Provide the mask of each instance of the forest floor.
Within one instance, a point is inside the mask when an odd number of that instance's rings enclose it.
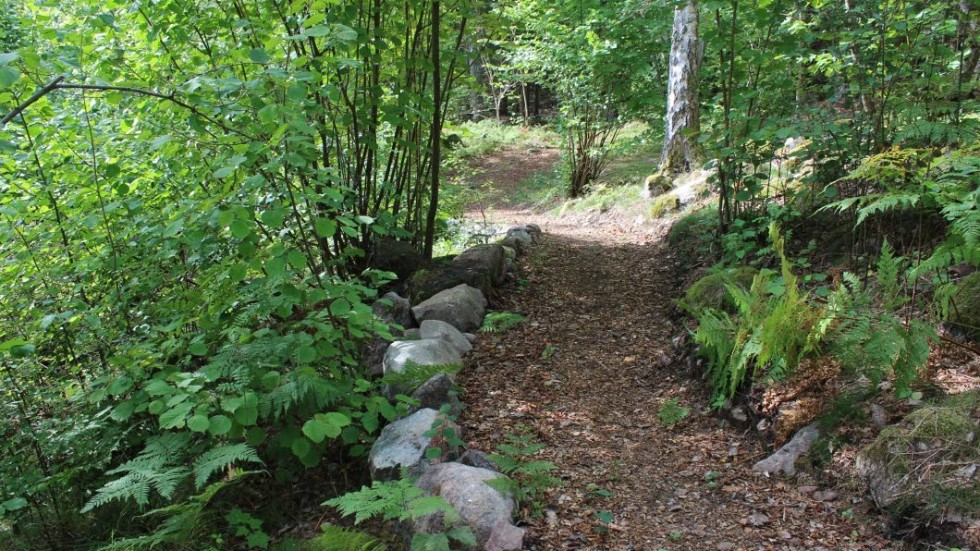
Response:
[[[672,300],[680,294],[678,279],[683,260],[672,254],[663,238],[668,224],[626,212],[555,214],[514,201],[522,193],[516,186],[558,158],[548,149],[530,153],[509,150],[476,164],[479,172],[494,174],[481,208],[469,214],[504,223],[538,223],[545,232],[542,242],[523,260],[521,292],[504,293],[493,309],[523,313],[527,321],[510,331],[481,337],[460,379],[467,408],[461,419],[469,445],[490,453],[510,435],[533,434],[546,447],[533,458],[554,462],[563,485],[547,490],[523,510],[527,549],[735,550],[740,549],[899,549],[902,545],[883,537],[878,517],[858,484],[836,484],[831,493],[819,493],[826,478],[804,474],[792,480],[762,477],[750,468],[770,451],[749,425],[737,426],[710,411],[703,382],[693,374],[683,351],[671,343],[684,332]],[[669,398],[691,411],[674,426],[664,426],[657,414]]]

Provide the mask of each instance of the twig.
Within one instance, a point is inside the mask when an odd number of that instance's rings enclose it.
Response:
[[[28,107],[39,100],[48,93],[54,89],[64,80],[65,76],[61,74],[43,87],[35,92],[29,99],[17,106],[0,120],[0,129],[16,117]]]

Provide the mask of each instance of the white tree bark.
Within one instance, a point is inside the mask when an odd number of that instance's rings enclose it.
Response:
[[[677,174],[697,168],[701,161],[702,153],[697,140],[700,130],[699,97],[699,77],[704,48],[698,34],[699,16],[697,0],[688,0],[683,6],[675,9],[669,61],[667,107],[663,153],[660,165],[661,174]]]

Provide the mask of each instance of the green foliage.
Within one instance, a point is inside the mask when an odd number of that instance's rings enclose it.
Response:
[[[451,539],[465,545],[476,545],[475,537],[467,526],[455,526],[460,520],[459,513],[440,496],[428,496],[408,478],[401,478],[394,481],[384,482],[376,481],[369,487],[328,500],[324,505],[335,507],[345,516],[355,515],[355,525],[371,518],[378,517],[386,521],[394,520],[408,521],[431,515],[441,515],[446,528],[445,532],[430,534],[418,533],[413,536],[412,549],[426,549],[434,551],[448,551]]]
[[[383,542],[368,533],[345,527],[325,523],[321,528],[322,534],[312,539],[298,542],[294,540],[287,545],[280,543],[274,547],[275,551],[386,551],[387,547]]]
[[[382,383],[396,389],[409,389],[414,390],[433,377],[440,374],[446,374],[452,376],[458,373],[464,367],[458,364],[448,365],[431,364],[427,365],[420,365],[409,362],[406,368],[403,372],[389,372],[384,375],[381,380]]]
[[[945,300],[944,308],[945,312],[944,317],[946,322],[973,337],[980,335],[980,272],[975,272],[951,286]]]
[[[826,313],[820,325],[828,330],[832,353],[843,362],[846,368],[868,377],[876,383],[888,375],[894,375],[896,395],[903,398],[911,394],[910,385],[919,377],[919,371],[926,363],[930,350],[929,343],[936,338],[934,328],[924,321],[913,319],[907,322],[893,310],[908,300],[899,293],[899,259],[894,257],[891,247],[885,241],[878,266],[876,294],[871,293],[854,274],[846,273],[842,276],[843,283],[828,297]],[[875,304],[882,304],[890,309],[882,310]]]
[[[679,398],[671,398],[664,401],[661,405],[658,411],[658,417],[662,426],[667,427],[672,427],[688,416],[690,408],[679,406]]]
[[[244,539],[247,549],[268,549],[269,545],[269,536],[261,529],[262,521],[250,514],[243,511],[236,507],[231,510],[225,517],[231,529],[234,536]]]
[[[781,379],[792,373],[801,359],[815,352],[827,329],[817,323],[821,316],[821,309],[810,303],[807,294],[801,291],[798,280],[784,251],[784,240],[774,224],[770,229],[773,247],[781,261],[780,277],[766,269],[756,275],[749,291],[734,284],[726,286],[738,310],[735,316],[709,306],[700,308],[681,302],[681,306],[697,318],[698,326],[693,338],[701,346],[701,352],[708,360],[708,367],[715,405],[719,406],[745,383],[762,377]]]
[[[505,332],[521,324],[525,319],[524,315],[508,312],[488,312],[485,316],[479,331],[483,332],[492,333],[500,333]]]
[[[494,480],[489,483],[500,491],[513,495],[522,506],[527,508],[532,516],[539,516],[542,512],[544,504],[542,500],[547,489],[561,485],[561,481],[552,474],[558,468],[552,462],[531,459],[545,448],[544,444],[537,442],[534,434],[529,433],[521,435],[506,434],[506,442],[496,446],[498,453],[492,454],[488,457],[505,476]]]

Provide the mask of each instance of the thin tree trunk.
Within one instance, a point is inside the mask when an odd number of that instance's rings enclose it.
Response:
[[[441,138],[442,116],[441,107],[442,103],[441,92],[442,78],[440,68],[440,0],[433,0],[431,20],[431,54],[433,66],[433,78],[432,82],[433,100],[433,116],[431,126],[431,136],[430,201],[427,215],[423,255],[427,259],[431,259],[433,253],[435,222],[438,208],[439,181],[441,158]]]
[[[676,174],[692,170],[701,163],[702,152],[697,140],[700,130],[699,103],[699,73],[704,50],[698,35],[699,17],[697,0],[688,0],[684,6],[675,9],[669,63],[667,109],[663,152],[660,167],[662,173]]]

